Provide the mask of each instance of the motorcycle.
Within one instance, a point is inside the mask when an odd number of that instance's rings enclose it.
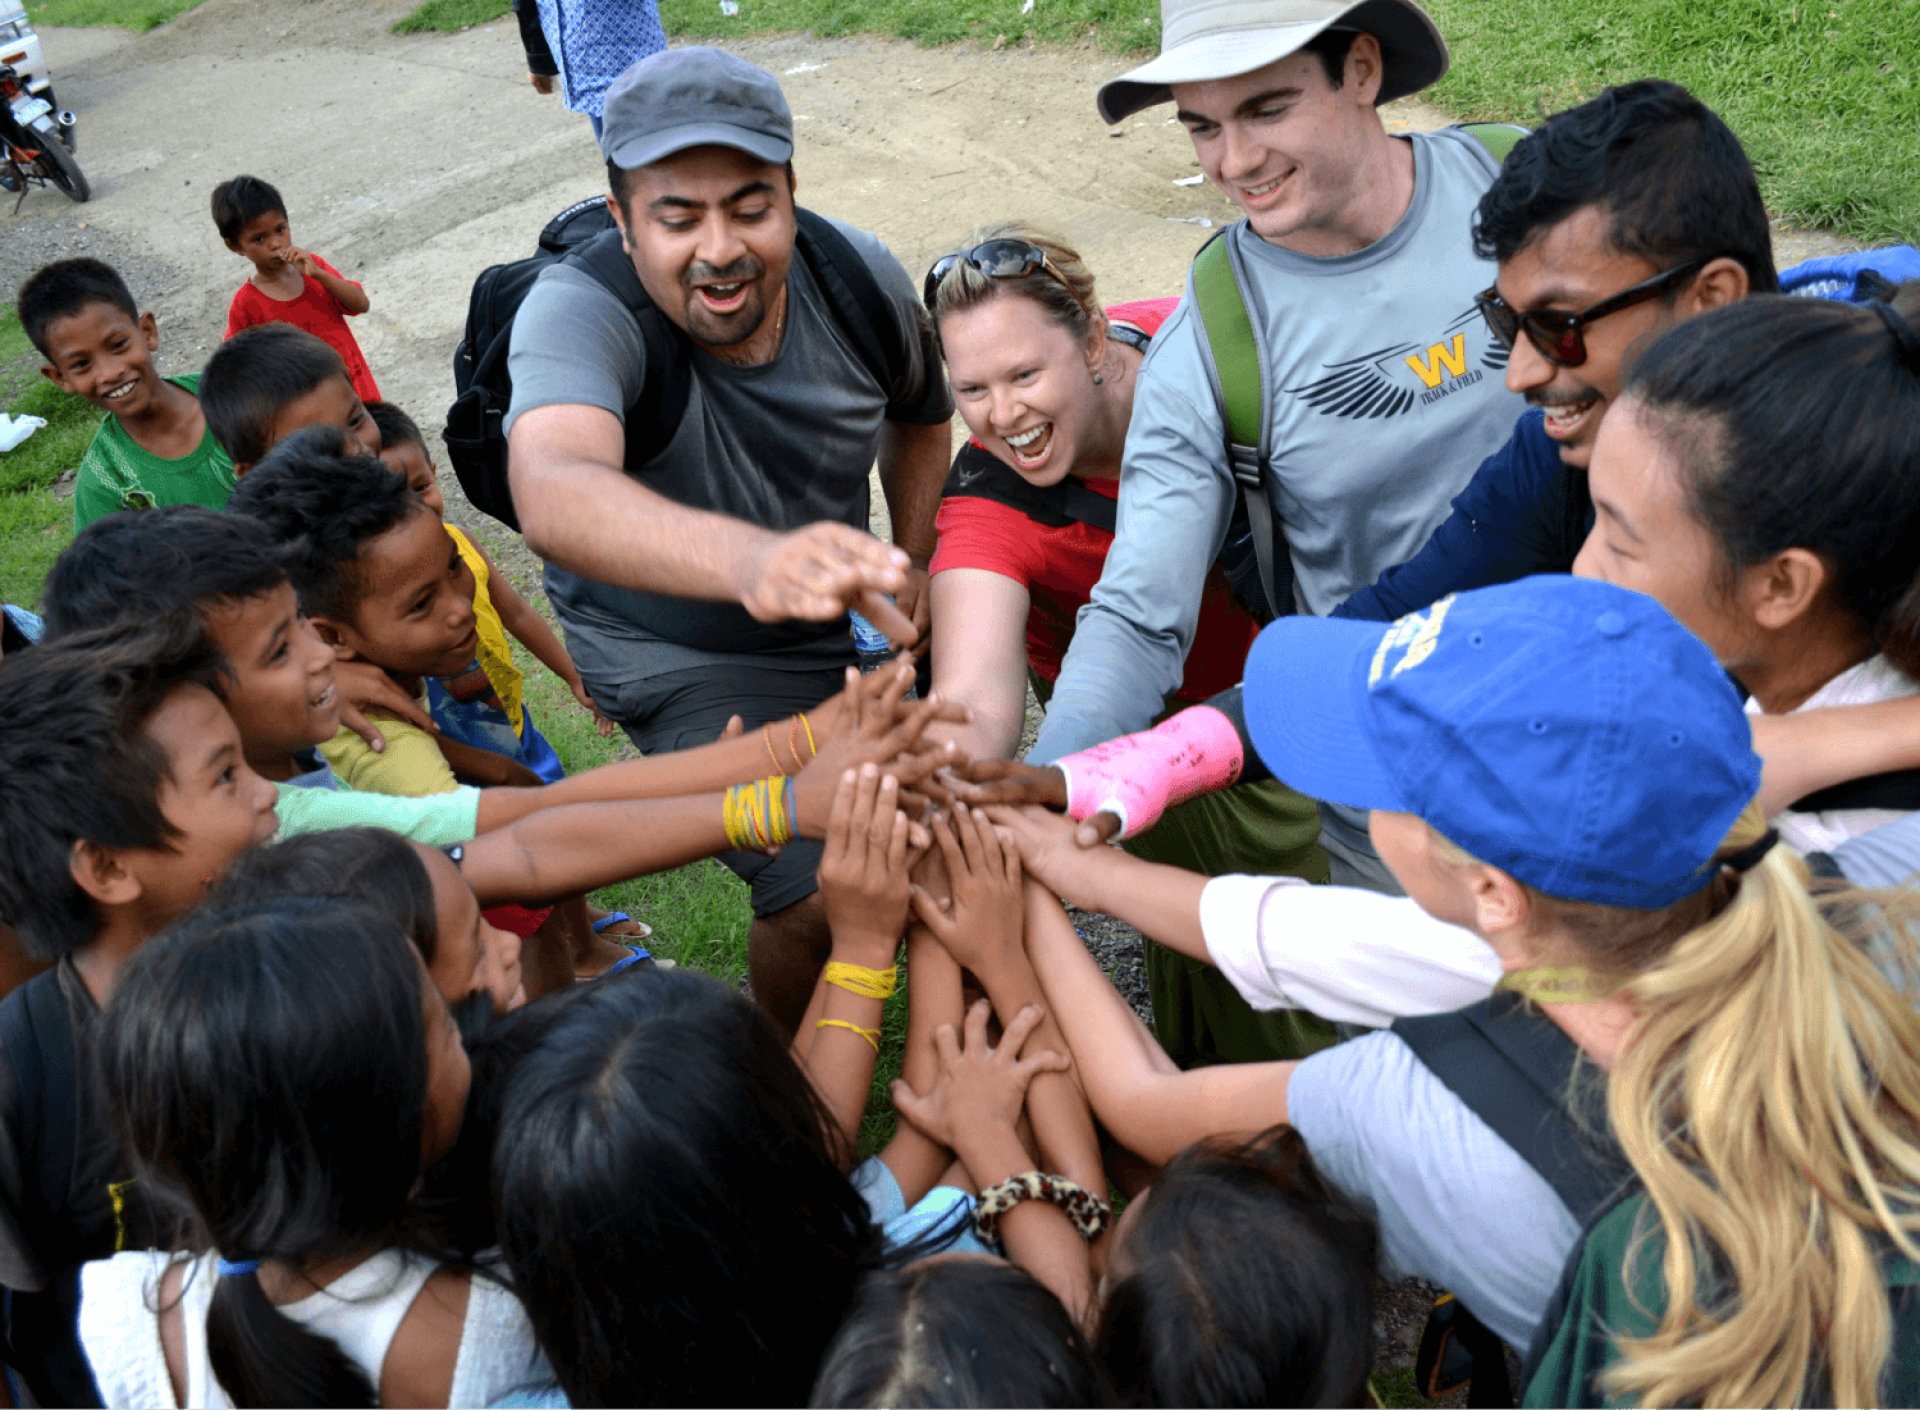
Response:
[[[0,62],[0,162],[0,188],[20,193],[13,209],[16,214],[34,185],[54,185],[76,203],[89,200],[91,190],[74,156],[72,134],[75,119],[71,112],[55,112],[51,102],[30,92],[13,66]]]

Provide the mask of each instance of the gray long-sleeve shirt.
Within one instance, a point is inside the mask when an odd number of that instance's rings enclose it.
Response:
[[[1496,268],[1471,252],[1470,219],[1498,164],[1472,136],[1452,131],[1414,136],[1415,190],[1406,214],[1382,240],[1352,255],[1320,260],[1266,243],[1241,222],[1228,232],[1250,276],[1246,302],[1267,344],[1272,456],[1268,493],[1291,555],[1299,610],[1321,615],[1420,549],[1482,460],[1507,439],[1524,405],[1503,387],[1505,357],[1474,308],[1473,296],[1493,283]],[[1117,537],[1070,646],[1031,759],[1041,763],[1147,726],[1179,683],[1193,636],[1205,571],[1221,549],[1236,496],[1211,358],[1189,293],[1156,337],[1140,373],[1120,484]]]

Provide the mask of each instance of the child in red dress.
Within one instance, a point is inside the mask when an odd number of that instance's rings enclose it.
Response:
[[[340,353],[355,393],[364,403],[381,397],[366,359],[344,319],[366,312],[371,305],[361,285],[347,279],[318,255],[292,245],[284,202],[276,189],[258,178],[242,175],[219,185],[212,194],[212,216],[228,248],[250,259],[256,271],[235,295],[230,306],[226,338],[261,323],[286,322],[323,340]]]

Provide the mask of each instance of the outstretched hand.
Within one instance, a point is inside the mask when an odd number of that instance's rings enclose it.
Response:
[[[985,813],[957,804],[952,814],[934,814],[928,825],[944,866],[950,903],[917,884],[913,888],[913,910],[958,964],[984,978],[1007,947],[1018,949],[1023,942],[1024,904],[1020,858],[1013,848],[1003,846]]]
[[[1072,882],[1085,863],[1080,854],[1084,849],[1077,836],[1089,824],[1076,824],[1065,816],[1040,807],[993,806],[982,811],[985,818],[1005,837],[1008,850],[1016,851],[1025,872],[1057,896],[1073,893]]]
[[[913,1091],[904,1081],[894,1080],[890,1091],[898,1114],[931,1139],[957,1152],[982,1132],[1015,1128],[1024,1106],[1027,1091],[1033,1079],[1043,1073],[1068,1071],[1072,1063],[1067,1055],[1046,1050],[1021,1058],[1021,1048],[1045,1015],[1037,1005],[1026,1005],[1007,1026],[997,1049],[989,1043],[987,1027],[992,1005],[981,999],[966,1015],[964,1048],[952,1024],[943,1024],[933,1034],[940,1067],[932,1090],[924,1096]]]
[[[837,522],[823,521],[784,533],[768,534],[756,542],[745,563],[738,600],[756,620],[768,623],[789,620],[830,621],[854,606],[893,641],[912,643],[913,625],[882,597],[903,591],[907,584],[908,555],[865,532]]]
[[[924,740],[925,729],[934,721],[948,717],[951,711],[938,696],[903,704],[903,697],[914,681],[911,667],[894,672],[872,699],[865,688],[849,688],[846,708],[831,738],[820,742],[819,754],[793,780],[796,815],[801,836],[823,837],[838,776],[845,770],[872,763],[907,787],[962,757],[956,743]],[[926,845],[923,831],[914,845]]]
[[[1056,765],[1036,766],[1010,760],[974,760],[945,769],[921,790],[943,789],[948,798],[979,806],[1039,806],[1059,812],[1068,807],[1067,777]],[[1117,814],[1096,812],[1074,828],[1074,840],[1080,848],[1092,848],[1113,840],[1122,825]]]
[[[836,952],[862,953],[860,962],[882,969],[891,963],[905,927],[909,901],[909,883],[906,857],[909,821],[897,806],[898,784],[891,775],[883,777],[875,764],[867,763],[858,770],[843,770],[835,789],[817,880]]]

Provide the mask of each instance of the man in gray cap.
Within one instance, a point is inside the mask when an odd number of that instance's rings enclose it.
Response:
[[[792,116],[773,77],[715,48],[685,48],[650,56],[627,69],[606,94],[602,131],[616,231],[544,271],[519,309],[510,346],[509,481],[527,544],[546,561],[546,586],[590,694],[646,753],[710,742],[736,713],[751,727],[814,706],[838,690],[855,654],[846,613],[851,606],[902,643],[923,629],[934,516],[947,470],[952,403],[929,324],[908,275],[874,236],[795,207]],[[763,1005],[790,1028],[799,1021],[830,943],[815,884],[820,844],[796,841],[772,858],[741,851],[723,859],[752,886],[751,980]],[[869,474],[876,460],[893,520],[893,547],[868,534]]]
[[[1500,164],[1480,141],[1458,130],[1396,138],[1385,130],[1376,106],[1428,86],[1447,70],[1448,51],[1428,15],[1406,0],[1163,0],[1162,54],[1101,88],[1098,107],[1109,123],[1171,99],[1206,174],[1246,215],[1221,235],[1262,350],[1263,492],[1273,514],[1276,558],[1293,569],[1290,609],[1322,615],[1421,548],[1483,459],[1506,440],[1522,405],[1500,380],[1505,357],[1476,310],[1474,296],[1494,282],[1495,268],[1471,249],[1471,216]],[[1040,764],[1148,725],[1178,682],[1193,635],[1205,570],[1220,552],[1238,496],[1220,387],[1191,281],[1185,300],[1160,331],[1142,368],[1123,464],[1118,535],[1067,655],[1030,761]],[[1358,819],[1323,808],[1323,835],[1337,882],[1397,890]]]

